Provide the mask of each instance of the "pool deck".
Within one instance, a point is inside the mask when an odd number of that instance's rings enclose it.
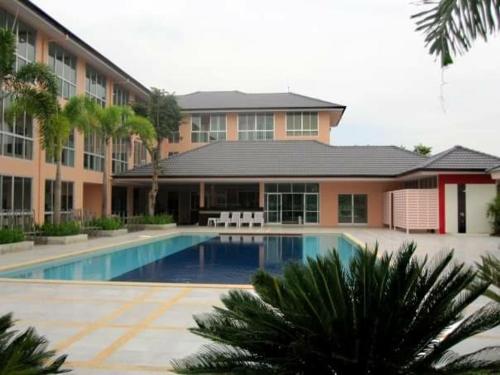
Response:
[[[196,351],[205,341],[189,332],[187,328],[195,325],[191,315],[209,312],[214,305],[220,305],[219,296],[235,286],[217,285],[177,285],[99,282],[15,280],[0,280],[0,314],[12,311],[18,322],[18,328],[33,326],[50,340],[50,347],[68,355],[68,367],[73,368],[75,374],[139,374],[168,373],[170,360],[181,358]],[[488,236],[411,234],[380,229],[350,228],[323,228],[303,226],[298,227],[231,228],[182,227],[166,231],[150,231],[134,232],[120,237],[92,239],[86,242],[68,245],[43,245],[29,251],[0,255],[0,269],[16,265],[96,250],[104,247],[136,242],[172,234],[200,232],[277,234],[294,233],[346,233],[361,242],[373,245],[377,240],[382,250],[395,250],[405,241],[415,240],[419,245],[418,253],[433,255],[444,249],[454,248],[458,259],[471,263],[487,252],[500,256],[500,239]],[[481,347],[500,343],[500,328],[496,328],[462,344],[456,349],[461,352],[468,352]],[[474,304],[473,309],[482,305],[486,300],[482,299]]]

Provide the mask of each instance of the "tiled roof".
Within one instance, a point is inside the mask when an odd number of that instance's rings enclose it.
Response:
[[[360,177],[394,177],[428,159],[414,153],[395,146],[331,146],[315,141],[224,141],[209,144],[193,150],[162,160],[161,163],[162,177],[272,177],[309,177],[313,176]],[[126,172],[118,177],[135,177],[150,176],[152,172],[151,165],[146,165]]]
[[[183,95],[177,95],[178,102],[181,108],[186,111],[217,110],[255,110],[278,109],[339,109],[344,110],[345,106],[338,104],[293,93],[246,93],[239,91],[200,91],[189,94]]]

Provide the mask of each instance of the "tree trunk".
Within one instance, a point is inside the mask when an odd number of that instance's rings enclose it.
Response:
[[[109,186],[110,182],[109,169],[109,155],[110,139],[106,138],[104,141],[104,162],[103,173],[102,196],[102,207],[101,212],[103,217],[109,216],[108,204],[109,200]]]
[[[53,216],[53,220],[54,224],[59,225],[61,222],[61,207],[62,187],[61,164],[61,158],[62,150],[61,154],[57,155],[56,160],[56,172],[54,188],[54,193]]]
[[[152,154],[152,165],[153,169],[152,180],[152,186],[148,198],[148,215],[154,216],[155,212],[156,198],[158,191],[158,186],[159,164],[159,160],[160,146],[159,144]]]

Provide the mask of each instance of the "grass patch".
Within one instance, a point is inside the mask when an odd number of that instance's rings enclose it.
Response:
[[[140,224],[159,224],[157,225],[166,224],[170,224],[174,223],[173,217],[170,215],[165,214],[163,215],[155,215],[153,216],[145,215],[140,218],[138,222]]]
[[[17,229],[0,229],[0,244],[4,244],[15,243],[24,241],[25,237],[23,232],[21,230]]]
[[[81,228],[79,222],[67,222],[56,225],[56,224],[47,223],[43,224],[40,228],[41,234],[44,236],[65,236],[76,235],[81,233]]]
[[[125,226],[124,225],[123,221],[119,218],[115,217],[101,217],[103,218],[99,218],[92,221],[91,225],[96,227],[100,229],[101,230],[116,230],[121,229]]]

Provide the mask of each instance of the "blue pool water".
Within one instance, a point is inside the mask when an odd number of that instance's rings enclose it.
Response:
[[[273,274],[280,274],[286,262],[304,262],[307,258],[324,254],[334,247],[338,250],[343,260],[347,262],[352,255],[355,245],[342,235],[306,235],[302,236],[254,235],[224,235],[190,234],[170,237],[133,246],[113,248],[79,257],[67,258],[61,261],[42,264],[32,267],[0,273],[0,277],[36,279],[153,282],[186,283],[247,284],[255,271],[260,268],[264,269]]]

